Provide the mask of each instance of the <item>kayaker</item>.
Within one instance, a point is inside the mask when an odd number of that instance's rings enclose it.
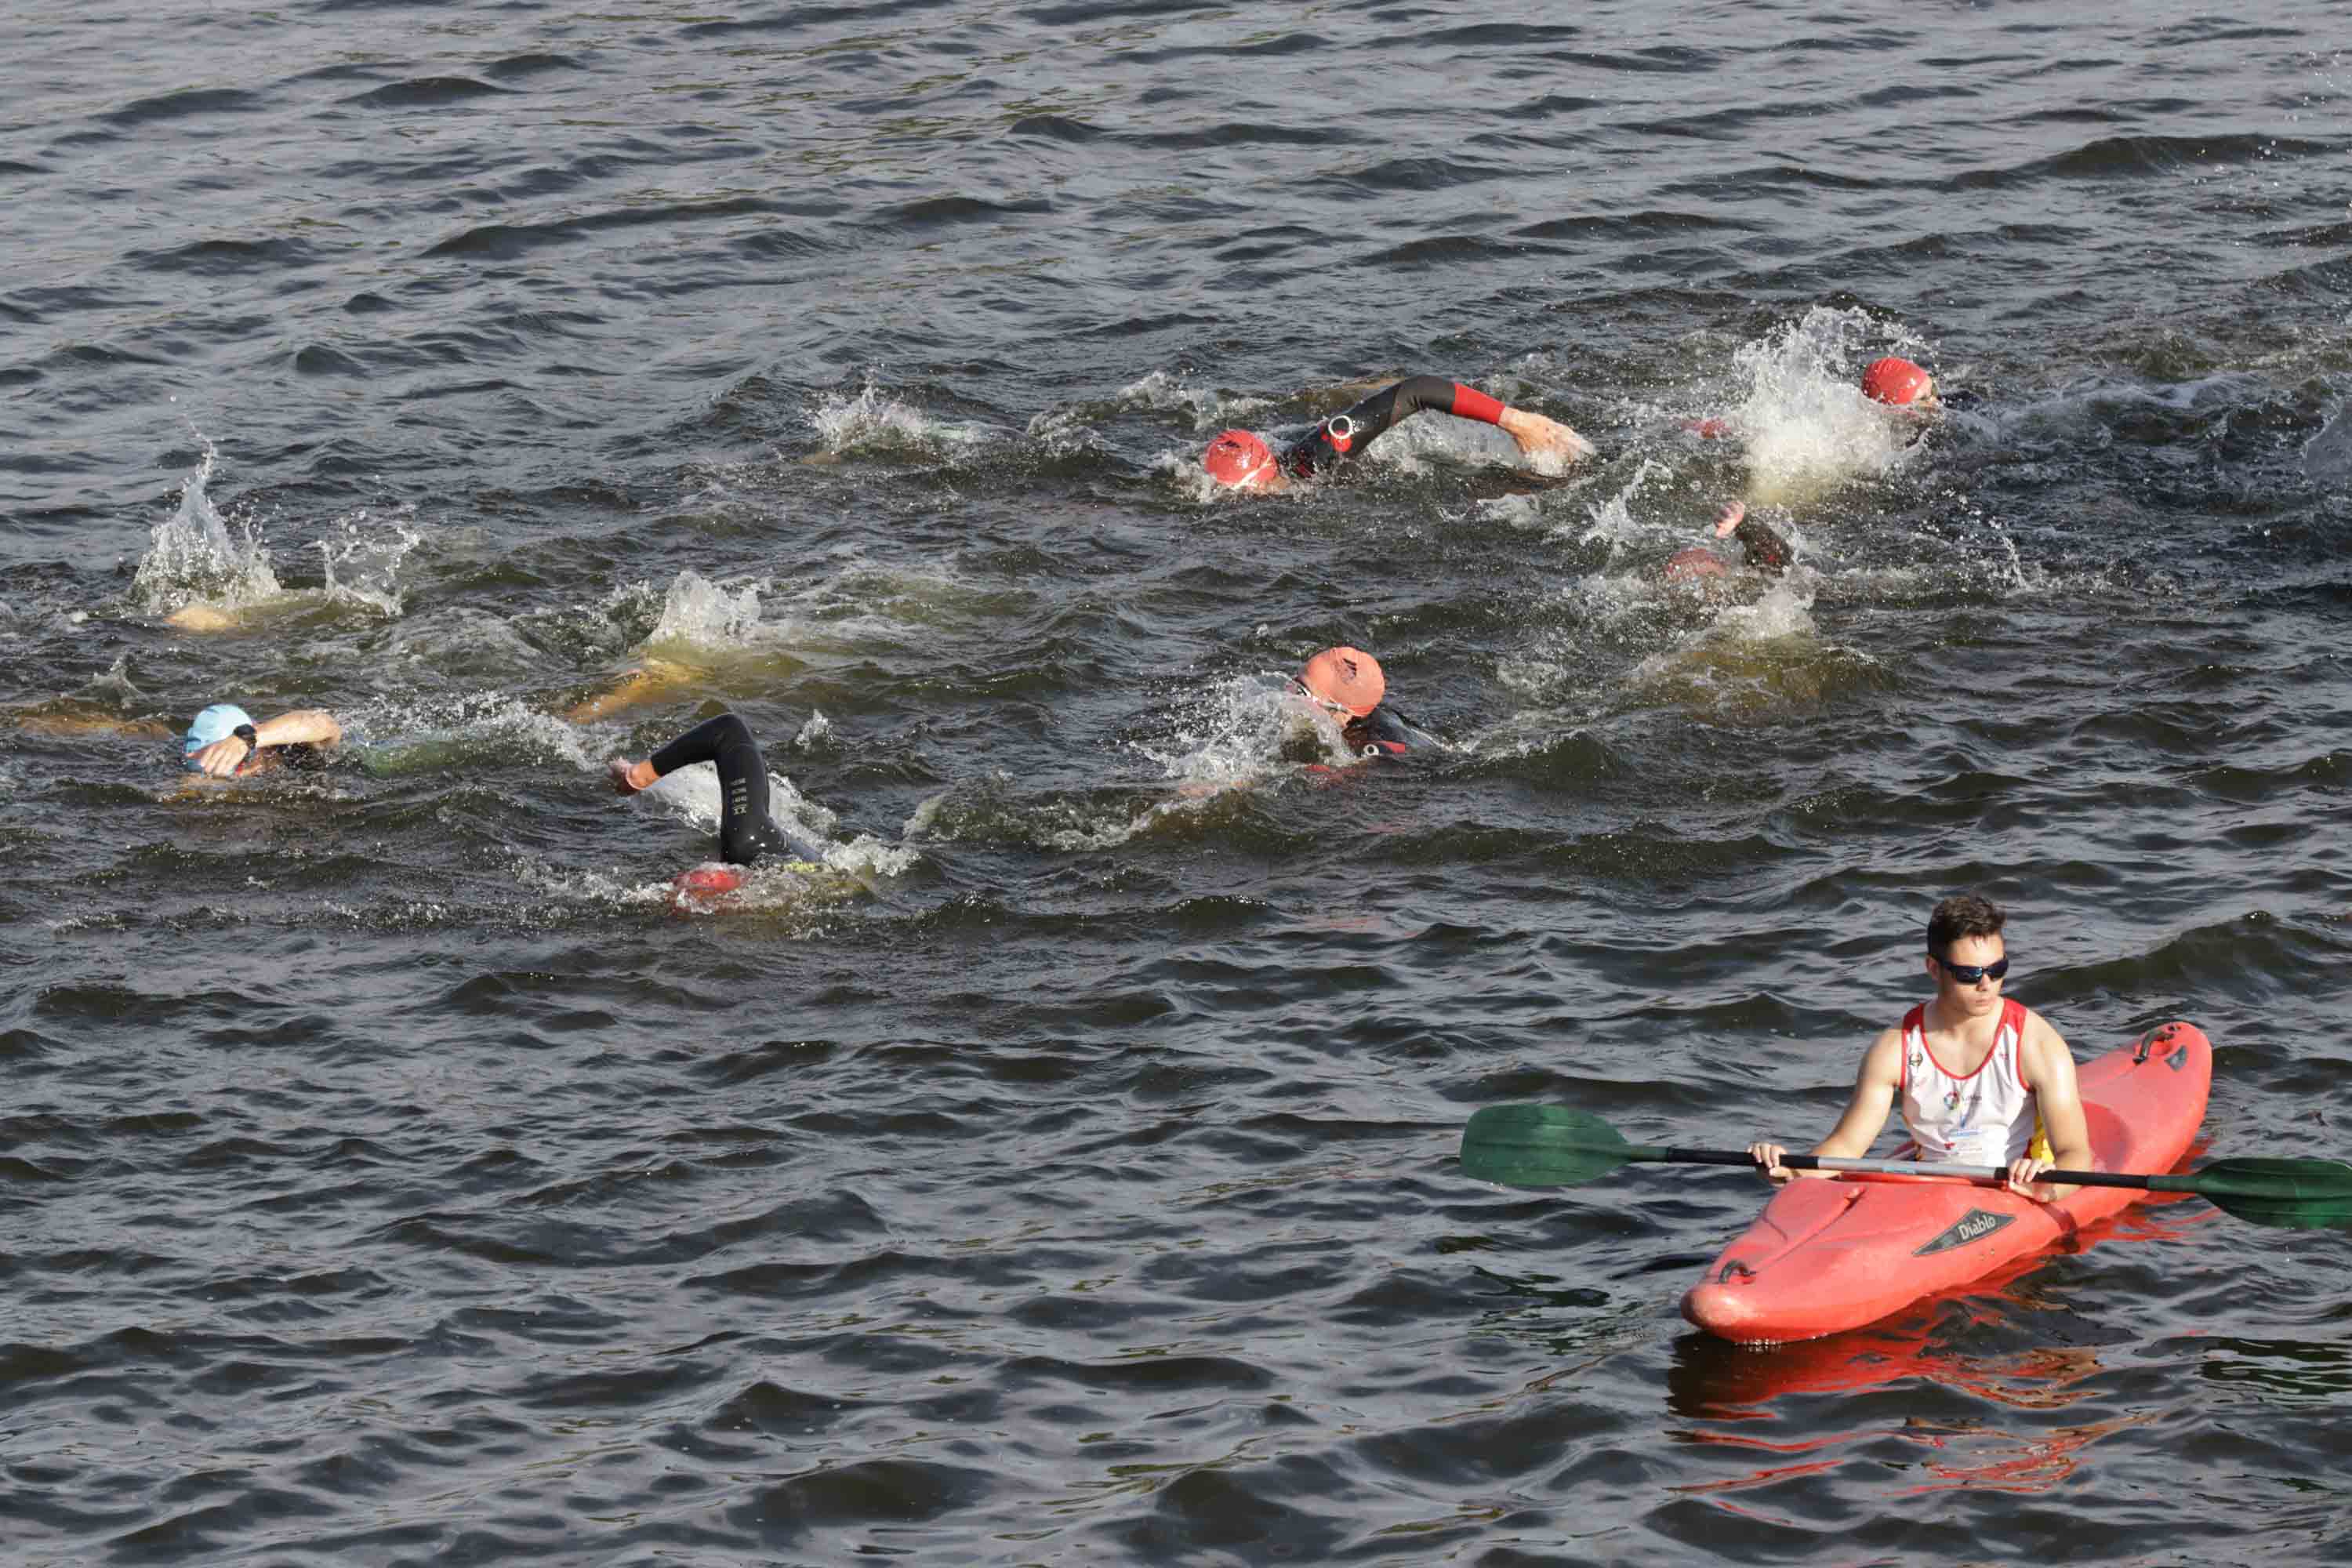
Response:
[[[1425,409],[1496,426],[1510,437],[1522,455],[1558,469],[1594,453],[1591,445],[1566,426],[1539,414],[1509,406],[1478,390],[1437,376],[1417,375],[1384,387],[1343,412],[1323,420],[1312,432],[1276,450],[1253,432],[1236,429],[1222,432],[1202,453],[1202,468],[1218,485],[1256,492],[1276,492],[1315,477],[1361,453],[1391,426]]]
[[[2006,1167],[2008,1189],[2046,1204],[2076,1192],[2074,1185],[2036,1184],[2041,1172],[2053,1168],[2089,1169],[2094,1160],[2070,1049],[2045,1018],[2000,994],[2009,965],[2002,931],[2005,912],[1983,897],[1968,893],[1937,904],[1927,925],[1926,968],[1937,994],[1876,1038],[1864,1057],[1852,1099],[1832,1132],[1811,1151],[1816,1156],[1864,1157],[1897,1103],[1922,1163]],[[1760,1140],[1748,1150],[1766,1178],[1777,1184],[1797,1176],[1832,1176],[1831,1172],[1792,1172],[1781,1163],[1786,1146]]]

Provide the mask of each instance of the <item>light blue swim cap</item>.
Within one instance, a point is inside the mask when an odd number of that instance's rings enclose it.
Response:
[[[254,722],[240,706],[228,703],[215,703],[205,708],[195,716],[184,739],[184,766],[197,772],[192,760],[196,752],[232,733],[237,727]]]

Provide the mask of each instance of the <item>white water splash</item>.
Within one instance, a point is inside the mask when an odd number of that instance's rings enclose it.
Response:
[[[402,614],[402,600],[397,583],[398,571],[405,558],[422,541],[422,535],[396,521],[372,519],[364,510],[341,521],[339,536],[318,541],[323,566],[325,592],[331,600],[364,605],[394,618]]]
[[[131,592],[133,602],[148,613],[162,616],[201,603],[229,611],[264,601],[281,593],[267,553],[249,521],[242,525],[242,540],[236,537],[208,499],[207,485],[216,465],[217,448],[207,439],[199,468],[184,481],[178,509],[152,529],[151,548],[136,570]]]
[[[767,580],[754,580],[731,592],[690,570],[682,571],[667,590],[660,616],[644,641],[646,646],[670,644],[709,647],[739,647],[750,642],[761,620],[761,591]]]
[[[1816,307],[1800,320],[1734,353],[1734,364],[1747,380],[1747,396],[1727,417],[1733,432],[1745,438],[1750,476],[1747,499],[1753,503],[1791,505],[1817,497],[1851,479],[1887,472],[1902,463],[1918,429],[1913,416],[1875,404],[1860,393],[1859,377],[1863,364],[1885,353],[1925,353],[1916,342],[1890,338],[1886,327],[1861,310]]]

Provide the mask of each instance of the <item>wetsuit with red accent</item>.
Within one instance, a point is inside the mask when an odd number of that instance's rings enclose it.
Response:
[[[1376,706],[1369,715],[1349,719],[1341,726],[1341,740],[1355,755],[1366,758],[1400,757],[1415,749],[1434,745],[1433,740],[1385,705]]]
[[[1277,459],[1279,467],[1295,479],[1307,479],[1360,452],[1392,426],[1427,408],[1490,424],[1498,424],[1505,408],[1501,402],[1473,388],[1437,376],[1417,375],[1381,389],[1342,413],[1327,417],[1312,433],[1282,450]]]
[[[1733,535],[1741,544],[1748,565],[1774,576],[1783,574],[1794,560],[1793,549],[1780,536],[1752,517],[1743,519],[1735,528]]]
[[[715,763],[721,785],[720,858],[732,865],[750,866],[768,853],[779,852],[807,860],[822,859],[822,852],[793,837],[775,822],[770,813],[769,778],[761,753],[740,717],[724,712],[704,722],[653,753],[649,761],[657,776],[702,761]]]

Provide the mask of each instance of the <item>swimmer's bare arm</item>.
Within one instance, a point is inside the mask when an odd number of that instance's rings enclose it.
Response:
[[[223,777],[234,774],[248,757],[249,751],[299,744],[324,747],[340,743],[342,730],[331,714],[322,710],[305,710],[277,716],[255,725],[257,745],[249,749],[242,737],[231,734],[202,749],[187,759],[194,766],[210,776]]]
[[[1884,1031],[1864,1055],[1850,1101],[1832,1132],[1811,1150],[1813,1155],[1858,1159],[1866,1154],[1885,1126],[1901,1086],[1902,1032],[1897,1028]],[[1775,1142],[1759,1141],[1748,1151],[1769,1180],[1778,1184],[1797,1176],[1829,1177],[1835,1172],[1791,1171],[1780,1163],[1787,1148]]]

